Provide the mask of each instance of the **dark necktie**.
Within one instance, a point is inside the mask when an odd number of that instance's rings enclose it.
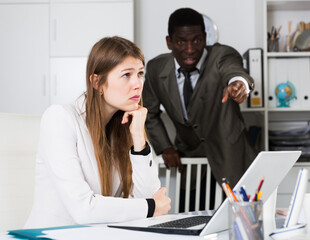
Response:
[[[185,78],[183,88],[183,96],[186,110],[190,101],[193,91],[193,90],[190,78],[190,72],[185,70],[186,69],[180,68],[180,73],[181,71]]]

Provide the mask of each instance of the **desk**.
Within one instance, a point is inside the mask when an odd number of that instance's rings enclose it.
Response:
[[[229,240],[229,232],[225,231],[215,234],[208,235],[203,237],[195,236],[183,235],[165,234],[137,231],[121,229],[107,227],[107,224],[96,224],[94,225],[90,225],[86,227],[76,228],[56,229],[58,230],[42,231],[46,234],[44,237],[52,239],[61,240],[89,240],[87,239],[96,240],[110,239],[115,240],[173,240],[177,239],[202,240]],[[7,240],[18,239],[4,233],[0,234],[0,240]],[[309,240],[310,236],[300,235],[302,236],[294,236],[294,240]],[[283,224],[283,217],[276,217],[277,228],[280,228]]]
[[[91,225],[90,227],[80,228],[76,228],[60,230],[54,230],[46,232],[46,237],[59,240],[72,240],[70,239],[79,240],[89,240],[87,239],[96,240],[108,239],[117,240],[162,240],[189,239],[193,239],[218,240],[228,240],[228,231],[217,234],[217,236],[213,237],[209,235],[211,237],[205,237],[182,235],[163,234],[138,231],[126,230],[122,229],[110,228],[105,224],[99,224],[97,225]],[[0,235],[0,239],[2,240],[17,239],[4,233]]]

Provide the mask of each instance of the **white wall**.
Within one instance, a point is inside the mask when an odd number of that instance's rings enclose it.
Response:
[[[135,41],[143,51],[147,61],[161,53],[164,53],[169,51],[166,45],[165,38],[167,34],[168,23],[168,19],[171,13],[177,9],[183,7],[190,7],[210,17],[217,25],[219,32],[219,42],[223,44],[227,44],[236,48],[241,55],[249,48],[263,46],[263,0],[135,0]]]

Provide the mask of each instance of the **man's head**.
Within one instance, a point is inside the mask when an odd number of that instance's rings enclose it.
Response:
[[[170,15],[168,26],[168,33],[170,35],[166,37],[167,46],[171,50],[179,65],[189,71],[194,70],[201,56],[206,45],[206,36],[205,27],[202,15],[196,11],[192,9],[188,8],[182,8],[177,10]]]

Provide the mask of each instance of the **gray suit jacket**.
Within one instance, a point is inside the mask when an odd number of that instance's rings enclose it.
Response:
[[[225,176],[233,187],[256,156],[250,144],[245,128],[245,124],[239,108],[239,104],[230,99],[225,103],[221,102],[223,95],[223,90],[227,85],[229,80],[236,76],[241,76],[247,80],[252,91],[254,86],[253,79],[247,74],[243,68],[242,59],[239,53],[231,47],[216,44],[207,48],[207,57],[203,65],[188,108],[188,123],[184,119],[175,73],[174,58],[172,54],[163,54],[149,61],[146,70],[146,78],[143,93],[143,99],[144,105],[148,110],[148,114],[146,124],[147,132],[151,143],[158,155],[165,149],[172,145],[160,116],[160,104],[162,104],[174,124],[176,128],[176,133],[175,144],[179,152],[188,157],[198,157],[207,156],[213,173],[219,183]]]

